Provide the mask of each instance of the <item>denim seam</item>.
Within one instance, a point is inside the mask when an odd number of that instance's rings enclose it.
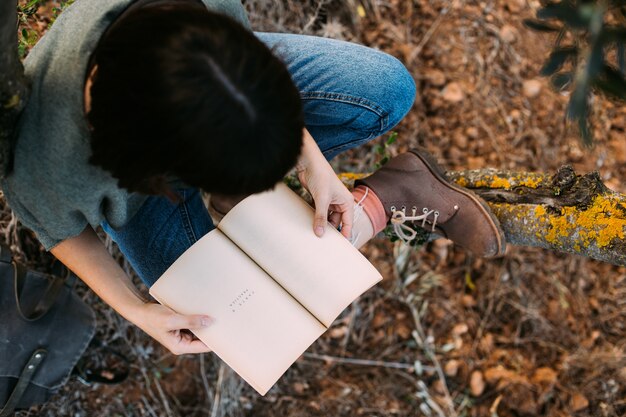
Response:
[[[330,153],[339,152],[345,149],[349,149],[357,146],[362,143],[367,142],[378,135],[375,133],[371,133],[368,137],[354,140],[349,142],[343,143],[334,147],[329,148],[324,150],[323,153],[325,156]]]
[[[183,224],[188,238],[193,245],[197,240],[195,233],[191,224],[191,220],[189,215],[189,211],[187,207],[185,191],[182,191],[182,195],[183,201],[179,204]]]
[[[312,91],[310,92],[301,92],[301,99],[305,100],[310,99],[322,99],[356,105],[364,108],[376,114],[380,119],[380,132],[385,131],[389,121],[389,113],[384,110],[381,106],[367,99],[361,97],[357,97],[342,93]]]

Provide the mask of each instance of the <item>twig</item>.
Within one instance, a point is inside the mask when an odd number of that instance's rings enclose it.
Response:
[[[457,414],[455,410],[453,401],[447,386],[445,376],[440,363],[431,347],[429,342],[425,339],[425,333],[421,324],[418,310],[412,303],[405,300],[405,304],[410,308],[416,329],[414,336],[418,345],[421,345],[427,357],[431,360],[434,365],[434,371],[437,373],[438,377],[442,383],[442,387],[449,411],[448,417],[457,417]]]
[[[515,301],[511,300],[506,300],[506,303],[520,312],[525,314],[529,317],[534,319],[552,329],[555,327],[544,317],[540,314],[536,308],[530,308],[523,305]]]
[[[201,355],[200,353],[200,372],[203,385],[204,388],[207,396],[207,403],[211,403],[213,399],[213,396],[210,389],[208,379],[206,373],[205,360],[206,354],[202,353]]]
[[[420,313],[412,301],[415,298],[413,293],[405,294],[409,291],[403,284],[408,281],[403,275],[410,272],[408,269],[410,258],[409,254],[402,251],[403,247],[396,246],[394,252],[395,261],[394,266],[395,273],[397,280],[400,284],[398,300],[407,306],[411,312],[415,326],[415,330],[411,333],[418,346],[420,346],[428,358],[435,366],[431,367],[422,366],[422,368],[436,373],[442,384],[445,398],[449,412],[447,415],[439,408],[437,404],[432,405],[433,402],[428,395],[423,396],[426,403],[441,417],[457,417],[453,401],[447,386],[445,377],[441,366],[428,340],[421,324]],[[417,380],[418,388],[423,387],[427,395],[427,389],[423,381]]]
[[[145,383],[148,388],[152,385],[149,377],[148,376],[146,368],[143,360],[141,356],[137,356],[140,362],[139,368],[143,377],[144,377]],[[156,403],[157,399],[152,389],[147,389],[146,391],[149,395],[150,396],[152,401]]]
[[[145,396],[142,395],[141,398],[143,403],[147,410],[150,415],[154,417],[158,417],[154,410]]]
[[[358,304],[358,300],[356,300],[351,304],[350,311],[348,317],[347,330],[342,342],[342,355],[345,355],[352,331],[354,327],[355,318],[360,310]]]
[[[445,413],[441,407],[432,399],[424,382],[420,380],[421,381],[417,381],[418,392],[422,400],[423,399],[430,409],[435,411],[439,417],[447,417]]]
[[[498,157],[501,161],[504,154],[493,131],[490,127],[484,120],[481,115],[476,118],[480,126],[487,134]]]
[[[329,0],[320,0],[317,6],[315,11],[309,20],[302,29],[301,32],[302,34],[306,33],[315,22],[319,16],[321,10],[325,5],[329,3]]]
[[[439,15],[429,28],[422,39],[416,47],[411,53],[407,61],[407,66],[410,67],[413,62],[418,58],[422,51],[425,46],[431,38],[442,22],[444,17],[446,16],[450,9],[449,9],[451,1],[448,1],[446,6],[441,10]]]
[[[366,366],[372,366],[406,370],[409,372],[415,372],[415,366],[411,364],[395,362],[382,361],[362,359],[337,357],[328,355],[322,355],[311,353],[304,353],[303,356],[308,359],[313,359],[333,363]],[[434,367],[423,366],[422,369],[428,372],[432,372],[436,371]]]
[[[495,281],[494,287],[490,294],[488,305],[483,315],[472,346],[472,350],[476,350],[479,344],[488,321],[492,313],[499,288],[500,281],[502,277],[502,274],[504,266],[502,265],[497,275],[497,279]]]
[[[223,381],[225,369],[224,363],[220,363],[220,368],[218,373],[218,377],[216,385],[215,393],[213,397],[214,398],[213,405],[211,413],[211,417],[216,417],[218,416],[220,401],[221,392]]]
[[[158,378],[154,378],[154,382],[160,397],[166,413],[167,413],[168,417],[174,417],[172,413],[172,411],[168,401],[162,388]]]

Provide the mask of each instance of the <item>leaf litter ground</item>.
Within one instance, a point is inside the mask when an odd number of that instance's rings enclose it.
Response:
[[[259,397],[213,355],[173,356],[115,313],[83,286],[79,290],[99,314],[98,337],[126,353],[133,363],[130,380],[119,386],[83,385],[74,379],[47,404],[19,414],[23,416],[370,416],[622,416],[626,414],[625,302],[626,269],[572,256],[512,246],[503,259],[483,261],[441,239],[417,250],[377,237],[362,250],[384,275],[384,281],[351,305],[330,330],[306,352],[265,397]],[[324,0],[244,0],[255,30],[312,34],[358,42],[399,57],[415,78],[418,92],[414,107],[396,129],[399,138],[389,149],[394,155],[418,144],[427,148],[449,169],[475,169],[487,167],[525,171],[552,172],[567,162],[579,172],[598,170],[608,187],[626,193],[621,180],[626,177],[626,108],[598,97],[593,101],[595,148],[583,149],[575,130],[565,123],[566,97],[549,89],[547,80],[537,76],[554,40],[526,29],[522,24],[541,4],[535,0],[488,1]],[[44,267],[50,260],[29,232],[19,226],[3,201],[0,234],[30,265]],[[20,42],[25,54],[62,8],[59,0],[43,0],[35,13],[22,18],[21,26],[28,37]],[[339,156],[333,163],[338,172],[370,172],[379,159],[373,147],[383,144],[384,138]],[[130,271],[111,242],[106,241],[122,265]]]

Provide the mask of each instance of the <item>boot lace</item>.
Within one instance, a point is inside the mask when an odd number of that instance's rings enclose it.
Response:
[[[422,210],[422,214],[418,215],[417,212],[418,210],[416,206],[412,206],[411,215],[406,215],[406,207],[402,206],[400,210],[397,210],[395,206],[391,206],[390,209],[392,213],[391,219],[390,221],[393,227],[394,233],[403,241],[408,244],[417,237],[417,232],[406,224],[405,224],[408,220],[410,222],[421,221],[421,227],[424,228],[428,220],[431,224],[431,231],[434,232],[440,212],[436,210],[431,210],[425,207]]]

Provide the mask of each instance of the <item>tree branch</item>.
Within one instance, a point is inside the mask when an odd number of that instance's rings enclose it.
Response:
[[[555,175],[536,173],[501,171],[490,169],[450,172],[446,173],[452,181],[473,191],[486,200],[501,224],[509,244],[538,247],[580,255],[617,265],[626,265],[626,195],[614,192],[603,184],[597,172],[578,176],[570,166],[562,166]],[[349,185],[360,175],[340,174],[341,178]]]
[[[25,105],[28,94],[28,89],[23,68],[18,56],[17,47],[17,0],[0,0],[0,177],[4,177],[9,167],[12,144],[15,125],[20,114]]]
[[[449,177],[459,184],[471,189],[486,200],[500,221],[509,243],[517,245],[532,246],[587,256],[591,258],[618,265],[626,265],[626,196],[608,189],[602,182],[598,173],[594,172],[578,176],[570,166],[562,166],[555,175],[484,170],[449,173]]]

